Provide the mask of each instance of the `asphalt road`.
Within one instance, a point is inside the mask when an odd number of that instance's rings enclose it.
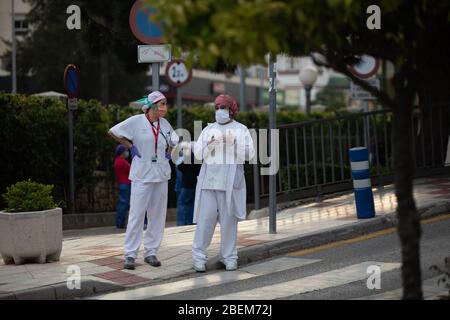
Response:
[[[181,299],[185,300],[210,299],[266,299],[321,300],[354,299],[377,295],[401,288],[401,257],[399,240],[395,229],[389,229],[384,231],[345,241],[303,251],[291,253],[283,257],[277,257],[238,269],[241,275],[248,277],[237,281],[222,281],[201,285],[202,279],[215,275],[219,277],[230,272],[222,271],[209,272],[195,275],[191,281],[197,285],[190,288],[179,285],[180,290],[172,290],[177,287],[177,283],[169,283],[160,285],[149,297],[140,296],[145,299]],[[436,272],[429,269],[433,265],[444,267],[444,257],[450,257],[450,213],[426,220],[422,224],[421,254],[422,274],[422,280],[434,283]],[[368,289],[367,283],[371,273],[367,273],[368,267],[375,265],[381,266],[382,272],[379,279],[380,289],[376,288]],[[292,262],[295,267],[283,266],[288,270],[280,270],[286,261]]]

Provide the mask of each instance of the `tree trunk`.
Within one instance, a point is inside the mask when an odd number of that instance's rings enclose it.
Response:
[[[403,299],[423,299],[421,284],[420,251],[420,240],[421,232],[420,219],[413,196],[413,178],[414,174],[412,146],[412,124],[411,120],[412,112],[412,104],[406,103],[401,103],[399,107],[395,108],[393,112],[394,118],[392,139],[393,143],[394,166],[395,176],[395,190],[398,204],[397,207],[397,215],[399,220],[398,229],[401,245],[402,265]]]

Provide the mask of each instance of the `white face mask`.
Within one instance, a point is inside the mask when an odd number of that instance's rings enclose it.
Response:
[[[215,116],[217,122],[221,124],[228,122],[230,120],[229,111],[229,110],[224,109],[220,109],[216,111]]]
[[[127,151],[126,151],[122,154],[124,158],[127,158],[129,156],[129,152]]]

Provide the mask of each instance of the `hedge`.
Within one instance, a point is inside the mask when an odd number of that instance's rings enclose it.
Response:
[[[68,146],[68,116],[65,104],[57,99],[0,93],[0,150],[2,154],[0,169],[0,194],[5,193],[7,187],[17,182],[30,179],[39,183],[54,185],[53,195],[57,203],[67,203],[69,195]],[[80,101],[74,119],[74,143],[76,190],[76,199],[81,191],[87,191],[91,202],[90,210],[94,210],[94,188],[100,179],[105,179],[114,185],[113,160],[116,143],[107,136],[108,129],[117,123],[141,111],[127,106],[110,105],[106,107],[96,100]],[[183,109],[184,127],[190,131],[193,138],[194,120],[200,120],[204,124],[214,121],[214,110],[209,107],[197,106]],[[267,128],[269,121],[268,112],[241,112],[236,119],[250,128]],[[308,117],[302,113],[293,111],[282,111],[277,113],[277,124],[291,123],[333,116],[329,113],[315,114]],[[169,207],[176,207],[176,200],[173,191],[175,176],[174,169],[169,185]],[[177,113],[176,108],[170,108],[166,117],[175,128]],[[107,174],[100,177],[95,172],[100,170]],[[5,208],[5,203],[0,198],[0,208]]]

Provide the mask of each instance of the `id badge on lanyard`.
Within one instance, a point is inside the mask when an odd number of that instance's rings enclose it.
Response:
[[[156,131],[153,125],[153,123],[151,123],[153,135],[154,135],[155,144],[154,149],[154,154],[152,157],[152,162],[155,163],[157,162],[157,155],[158,145],[158,141],[160,130],[160,122],[158,119],[158,125]]]

